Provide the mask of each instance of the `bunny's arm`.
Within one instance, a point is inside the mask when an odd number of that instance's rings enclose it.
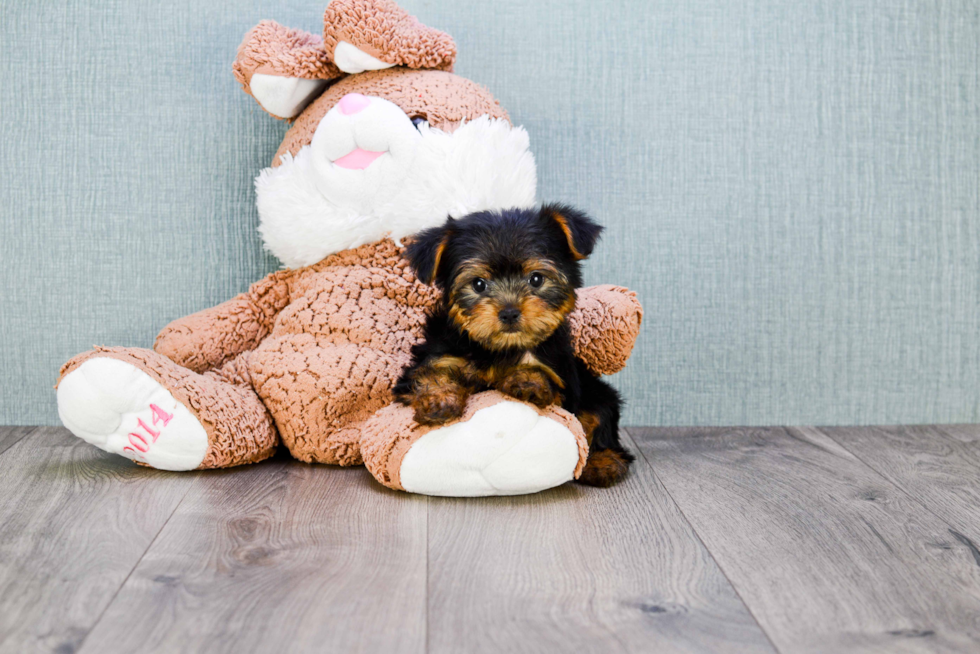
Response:
[[[255,348],[270,332],[277,315],[289,302],[289,271],[278,271],[255,283],[245,292],[221,304],[173,321],[160,332],[155,341],[154,350],[180,365],[199,373],[215,368],[241,353]]]
[[[632,352],[642,321],[643,309],[636,297],[636,293],[625,288],[611,285],[599,285],[578,290],[576,308],[569,317],[575,354],[593,372],[600,375],[612,374],[621,370]]]

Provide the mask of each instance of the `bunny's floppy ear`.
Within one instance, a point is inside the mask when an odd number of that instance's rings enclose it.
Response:
[[[449,217],[446,223],[441,226],[427,229],[419,233],[408,247],[405,256],[419,280],[426,284],[433,284],[440,277],[440,273],[445,271],[446,260],[445,253],[452,235],[453,219]]]
[[[351,74],[397,66],[421,69],[435,69],[451,71],[456,57],[456,47],[452,37],[445,33],[426,26],[402,9],[393,0],[330,0],[324,15],[324,48],[331,56],[334,63],[343,71]]]
[[[234,74],[245,91],[254,97],[263,109],[276,118],[293,119],[327,88],[331,81],[350,74],[399,66],[421,69],[452,70],[456,54],[456,45],[449,35],[424,25],[390,0],[331,0],[325,12],[323,37],[283,26],[271,20],[262,21],[245,36],[233,65]]]
[[[323,45],[322,37],[301,30],[288,28],[270,20],[261,22],[247,34],[239,48],[233,67],[234,74],[244,90],[254,98],[265,111],[276,118],[292,119],[326,89],[330,81],[343,76],[343,72],[335,66]]]
[[[540,213],[542,220],[552,223],[558,227],[566,238],[571,255],[576,260],[584,260],[591,254],[603,228],[582,212],[567,205],[559,204],[549,204],[542,207]]]

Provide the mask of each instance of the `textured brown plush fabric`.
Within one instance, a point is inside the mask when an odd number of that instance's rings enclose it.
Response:
[[[448,34],[425,26],[390,0],[331,0],[324,14],[324,48],[332,55],[339,41],[345,41],[385,63],[412,68],[451,70],[456,56],[456,45]]]
[[[331,56],[324,48],[322,37],[297,29],[287,28],[269,19],[261,22],[248,32],[239,47],[233,66],[233,73],[245,92],[251,95],[250,84],[253,75],[257,73],[287,77],[330,80],[341,77],[345,74],[333,64]],[[275,118],[283,118],[270,113]]]
[[[436,428],[420,425],[414,420],[413,409],[399,404],[391,404],[374,415],[362,428],[361,449],[365,466],[380,483],[394,489],[405,490],[401,484],[400,473],[402,462],[412,445],[423,436]],[[583,429],[578,420],[559,407],[553,406],[543,409],[527,404],[541,415],[546,416],[566,426],[576,438],[579,451],[579,461],[573,473],[575,479],[579,478],[588,457],[588,443]],[[493,406],[504,400],[517,401],[496,391],[489,391],[472,396],[460,421],[469,421],[478,410]]]
[[[321,37],[299,29],[285,27],[272,20],[264,20],[247,33],[239,47],[233,69],[236,79],[247,93],[251,76],[256,73],[298,78],[331,80],[345,75],[332,62]]]
[[[601,285],[578,290],[577,295],[576,309],[569,317],[575,353],[597,375],[610,375],[622,370],[632,351],[642,323],[643,310],[634,292],[622,287],[610,285]]]
[[[240,362],[234,365],[228,364],[223,370],[200,374],[180,366],[156,352],[138,348],[98,347],[93,350],[74,357],[62,367],[58,381],[91,357],[103,357],[121,360],[143,371],[165,388],[199,420],[208,436],[208,448],[200,469],[219,468],[257,462],[274,455],[279,440],[272,419],[265,406],[249,385],[247,376],[237,371],[246,367]]]
[[[287,304],[289,297],[288,279],[292,274],[287,271],[275,273],[252,285],[248,291],[230,300],[216,306],[174,321],[163,329],[156,338],[154,350],[166,356],[173,361],[196,372],[203,372],[221,365],[230,358],[255,347],[270,333],[275,317]]]
[[[407,360],[409,349],[420,337],[425,312],[435,298],[435,290],[416,281],[398,249],[389,239],[334,255],[313,266],[294,271],[289,279],[290,303],[278,316],[271,333],[250,356],[249,367],[255,388],[273,414],[284,442],[296,459],[350,465],[360,463],[359,438],[360,424],[391,401],[390,390]]]
[[[456,45],[449,35],[424,25],[390,0],[333,0],[324,12],[324,37],[298,29],[285,27],[272,20],[264,20],[247,33],[240,46],[233,67],[233,73],[245,92],[251,95],[250,82],[255,73],[305,79],[335,80],[346,75],[333,62],[334,51],[339,41],[345,41],[386,63],[416,69],[451,71],[456,57]],[[434,119],[429,122],[436,126],[456,123],[463,118]],[[467,85],[477,86],[466,80],[462,80]],[[481,111],[472,116],[489,112]],[[333,106],[340,95],[329,106]]]
[[[295,156],[303,146],[309,144],[321,119],[345,95],[352,92],[384,98],[399,107],[410,117],[423,117],[434,127],[451,133],[464,120],[471,120],[482,115],[510,121],[507,113],[484,87],[464,78],[442,71],[419,71],[399,68],[371,71],[347,77],[334,84],[304,110],[287,133],[272,162],[272,166],[278,166],[282,155],[288,152]]]

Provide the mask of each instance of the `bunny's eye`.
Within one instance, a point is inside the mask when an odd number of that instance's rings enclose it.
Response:
[[[424,118],[419,116],[415,116],[410,119],[413,125],[417,130],[422,123],[427,123],[427,120]]]

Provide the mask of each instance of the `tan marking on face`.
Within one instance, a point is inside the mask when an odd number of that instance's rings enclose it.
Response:
[[[542,341],[553,333],[564,321],[571,309],[568,307],[569,301],[556,309],[537,296],[529,296],[521,303],[522,317],[522,323],[526,321],[527,325],[526,331],[533,333]],[[570,307],[574,307],[573,300]]]
[[[454,324],[473,339],[491,350],[518,349],[529,349],[544,341],[559,327],[576,305],[573,291],[557,310],[541,297],[530,292],[500,293],[493,295],[480,294],[472,289],[472,282],[480,277],[491,282],[491,272],[482,262],[470,261],[462,264],[451,289],[449,315]],[[521,310],[521,318],[516,331],[507,331],[499,319],[499,311],[506,306],[516,305]],[[549,260],[535,259],[525,264],[525,270],[538,271],[544,270],[565,281]]]
[[[563,280],[564,278],[558,269],[552,261],[544,259],[529,259],[524,263],[523,268],[524,274],[528,276],[534,272],[546,272],[556,276]]]
[[[454,304],[449,307],[449,317],[456,326],[465,331],[466,321],[467,319],[462,308]]]
[[[490,341],[484,344],[490,349],[495,351],[510,349],[529,349],[540,343],[540,339],[534,335],[521,331],[515,332],[500,332],[493,335]]]
[[[491,276],[491,271],[487,266],[481,263],[472,261],[464,261],[460,265],[452,286],[452,292],[456,295],[460,295],[464,293],[469,289],[470,293],[475,293],[470,286],[474,280],[481,278],[489,280]]]
[[[492,298],[484,298],[468,311],[455,304],[450,306],[449,315],[455,324],[472,338],[492,350],[499,350],[513,348],[531,348],[547,339],[562,323],[576,303],[573,296],[556,310],[541,298],[534,296],[527,296],[520,301],[520,308],[522,314],[518,331],[505,331],[498,317],[501,306]]]
[[[518,335],[522,332],[504,333],[498,317],[500,307],[491,299],[487,298],[481,300],[470,310],[468,314],[461,310],[457,314],[463,318],[462,328],[476,341],[487,344],[492,344],[498,335]]]

